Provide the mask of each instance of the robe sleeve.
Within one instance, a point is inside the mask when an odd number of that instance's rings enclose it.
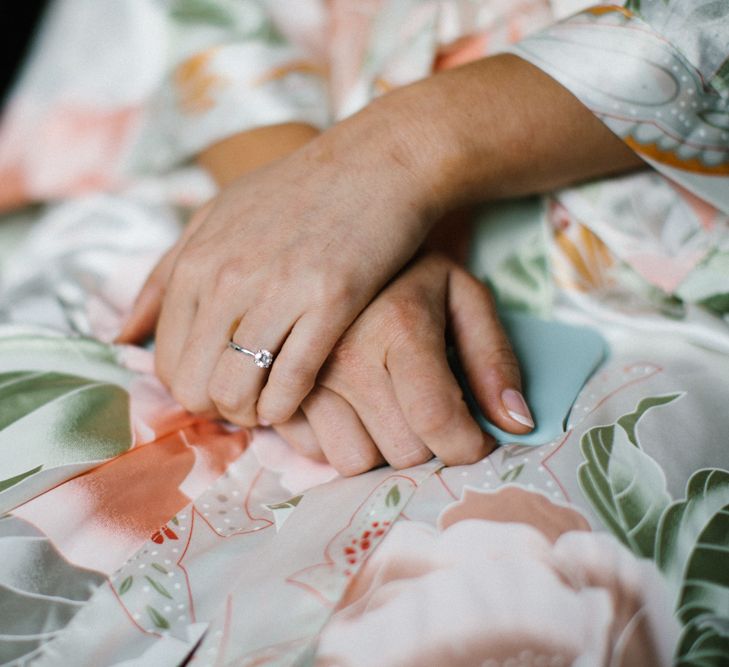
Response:
[[[724,212],[729,212],[729,4],[703,0],[689,3],[678,0],[633,0],[623,5],[597,5],[527,37],[510,50],[538,67],[568,89],[632,149],[658,171]]]

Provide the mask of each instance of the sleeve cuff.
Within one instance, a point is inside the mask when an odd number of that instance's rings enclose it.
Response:
[[[729,97],[705,82],[699,70],[689,62],[680,50],[630,10],[620,6],[602,5],[584,11],[528,37],[511,48],[511,52],[534,64],[569,90],[631,148],[656,169],[723,211],[729,213]]]

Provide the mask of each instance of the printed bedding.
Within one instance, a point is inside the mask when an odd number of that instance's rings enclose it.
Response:
[[[670,1],[601,5],[534,33],[590,2],[382,2],[371,13],[403,27],[399,34],[360,25],[361,69],[341,73],[328,107],[335,118],[351,113],[373,93],[426,74],[422,62],[462,60],[509,47],[560,80],[657,169],[561,191],[548,198],[492,206],[483,211],[472,263],[506,306],[598,328],[610,343],[610,355],[581,391],[558,438],[533,448],[506,443],[478,464],[445,468],[437,460],[406,470],[381,469],[343,480],[328,466],[304,459],[268,429],[247,431],[192,416],[177,406],[153,374],[151,350],[108,344],[150,268],[177,236],[186,215],[214,192],[204,173],[180,162],[220,137],[258,123],[300,119],[321,126],[322,73],[302,60],[304,51],[279,2],[136,2],[103,4],[68,0],[54,4],[28,66],[9,104],[0,136],[0,199],[7,212],[0,225],[0,665],[317,665],[720,665],[729,662],[729,169],[728,56],[701,37],[709,32],[728,43],[723,3],[694,3],[693,15]],[[623,50],[663,67],[632,102],[620,96],[610,68],[592,69],[627,35],[641,44]],[[301,2],[297,25],[315,25],[317,2]],[[592,52],[567,62],[555,55],[554,43]],[[269,77],[254,76],[231,66],[231,54]],[[646,99],[667,89],[666,71],[677,87],[669,97]],[[225,109],[250,101],[243,119]],[[347,3],[331,3],[347,26]]]

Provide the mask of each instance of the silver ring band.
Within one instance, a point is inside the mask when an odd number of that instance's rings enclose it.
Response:
[[[265,349],[259,349],[255,352],[239,345],[232,340],[230,340],[227,346],[237,352],[253,357],[254,362],[258,367],[266,369],[272,365],[275,356],[269,351]]]

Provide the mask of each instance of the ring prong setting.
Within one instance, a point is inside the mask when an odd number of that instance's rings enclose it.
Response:
[[[271,352],[265,349],[258,349],[254,356],[254,362],[258,367],[266,369],[272,365],[273,360],[273,356]]]

